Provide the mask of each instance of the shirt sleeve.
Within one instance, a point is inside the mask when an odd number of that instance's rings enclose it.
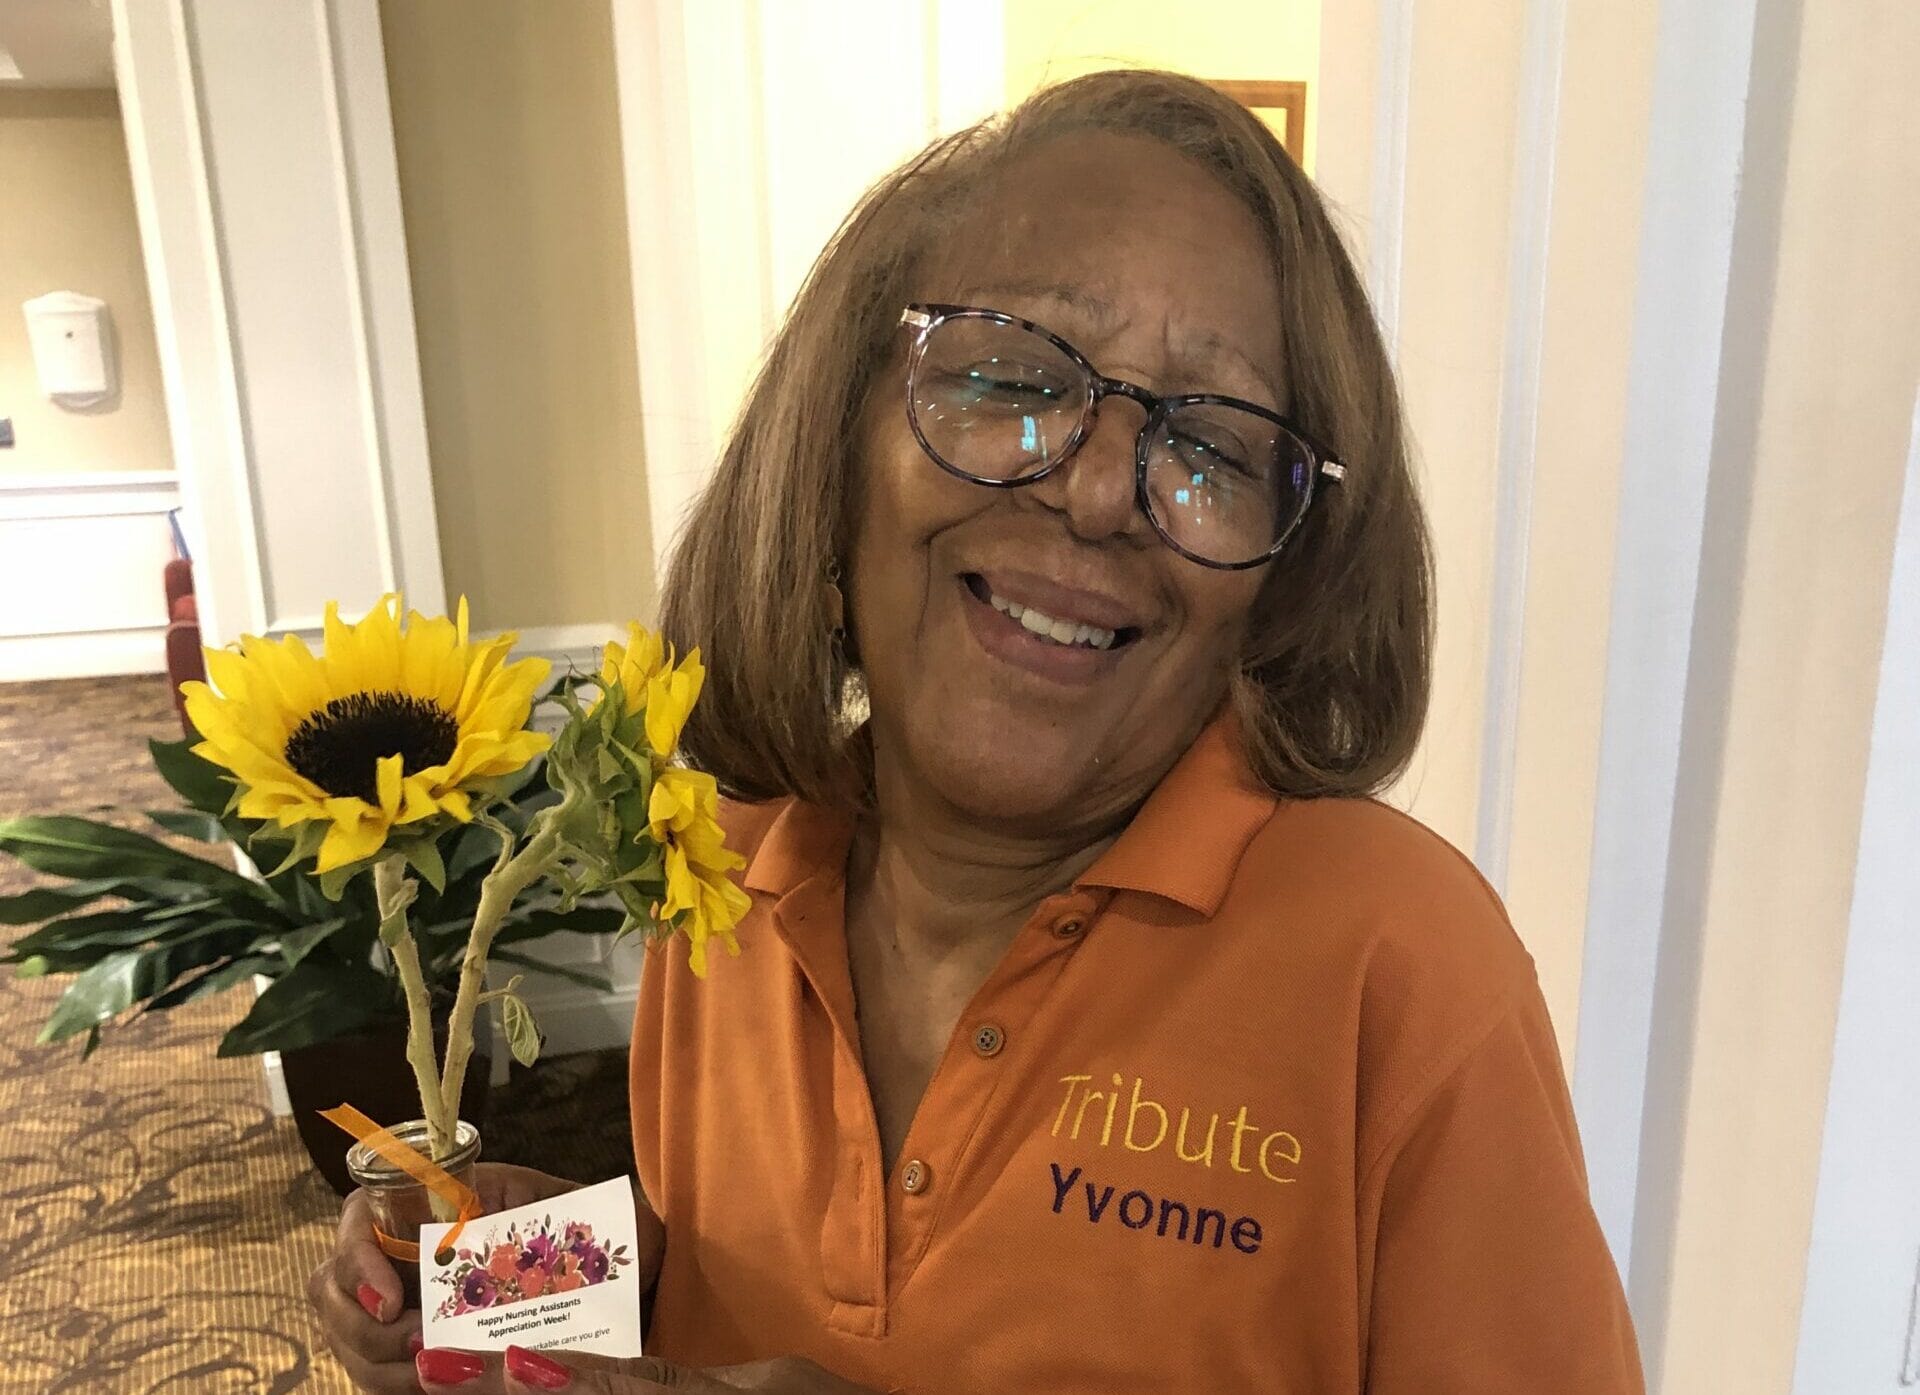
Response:
[[[1365,1339],[1366,1395],[1643,1395],[1645,1380],[1620,1280],[1592,1209],[1571,1103],[1544,1001],[1530,975],[1504,1008],[1412,1108],[1361,1182],[1361,1234],[1372,1239],[1370,1303]]]

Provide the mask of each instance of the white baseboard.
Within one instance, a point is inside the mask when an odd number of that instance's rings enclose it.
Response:
[[[175,553],[168,513],[180,505],[178,485],[171,473],[106,473],[21,476],[0,483],[0,682],[164,672],[167,612],[163,591],[163,569]]]
[[[0,636],[0,683],[133,674],[160,674],[165,672],[165,627],[120,629],[52,635]]]

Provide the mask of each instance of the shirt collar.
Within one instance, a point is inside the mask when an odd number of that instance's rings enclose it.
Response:
[[[1215,718],[1162,780],[1118,839],[1078,880],[1076,886],[1130,890],[1165,898],[1211,918],[1224,900],[1246,848],[1275,812],[1278,799],[1255,780],[1240,750],[1237,721],[1229,710]]]
[[[1248,844],[1275,812],[1277,799],[1254,779],[1240,751],[1237,722],[1229,710],[1214,718],[1158,785],[1121,835],[1075,883],[1076,888],[1127,890],[1163,897],[1208,917],[1217,913]],[[841,814],[797,800],[788,800],[773,820],[749,862],[744,879],[747,888],[782,897],[816,876],[835,882],[843,878],[852,835],[851,821]]]
[[[782,897],[810,879],[822,877],[832,881],[843,879],[852,835],[852,822],[841,813],[791,797],[780,808],[751,856],[743,878],[746,888]]]

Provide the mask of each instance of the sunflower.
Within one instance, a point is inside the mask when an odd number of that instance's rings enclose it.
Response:
[[[409,612],[403,627],[398,597],[388,596],[354,626],[341,622],[335,603],[326,609],[323,652],[317,657],[297,635],[276,641],[244,636],[237,650],[206,650],[208,683],[182,684],[189,717],[204,738],[194,751],[230,771],[238,788],[237,813],[286,828],[323,828],[314,871],[324,873],[370,858],[383,849],[392,831],[443,815],[464,823],[473,817],[472,801],[486,783],[519,770],[548,746],[547,736],[526,729],[535,695],[551,666],[537,657],[507,663],[515,635],[470,641],[467,602],[461,599],[455,620]]]
[[[690,942],[689,964],[696,975],[705,977],[708,940],[720,938],[731,955],[740,953],[733,929],[752,904],[728,873],[745,865],[745,858],[724,846],[724,836],[718,822],[718,788],[712,775],[673,766],[658,773],[649,798],[649,831],[662,850],[667,892],[657,911],[661,923],[674,921]]]
[[[601,680],[606,687],[618,683],[622,691],[627,716],[644,710],[644,724],[650,748],[660,758],[670,758],[678,746],[680,734],[703,686],[705,675],[698,648],[693,649],[676,665],[673,650],[658,634],[630,621],[627,645],[609,641],[603,653]]]

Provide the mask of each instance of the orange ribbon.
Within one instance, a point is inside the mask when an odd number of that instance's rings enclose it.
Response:
[[[346,1103],[319,1114],[374,1151],[388,1163],[420,1182],[427,1190],[457,1208],[457,1220],[441,1242],[442,1251],[452,1250],[465,1224],[483,1214],[478,1195],[437,1164],[403,1142],[351,1104]],[[418,1244],[389,1236],[375,1227],[375,1234],[383,1250],[392,1257],[409,1263],[419,1260]]]

